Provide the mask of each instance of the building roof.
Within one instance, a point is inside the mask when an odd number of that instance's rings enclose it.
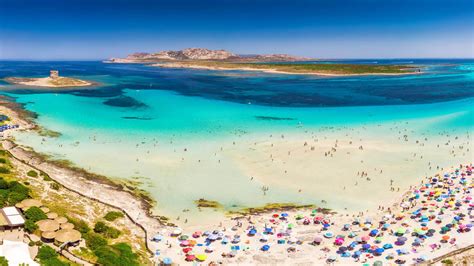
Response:
[[[0,219],[0,225],[4,225],[15,226],[22,225],[26,222],[16,207],[6,207],[0,210],[2,211],[0,212],[1,216],[5,219]],[[5,222],[7,223],[5,225],[4,221]]]

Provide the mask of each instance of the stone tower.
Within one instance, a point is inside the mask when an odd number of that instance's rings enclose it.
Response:
[[[50,78],[53,78],[54,79],[59,77],[59,71],[57,70],[50,70]]]

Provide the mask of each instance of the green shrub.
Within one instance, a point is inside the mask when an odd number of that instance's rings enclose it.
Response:
[[[27,175],[30,177],[35,177],[35,179],[38,175],[39,174],[35,171],[33,170],[31,170],[27,172]]]
[[[0,266],[6,266],[10,265],[8,263],[8,261],[5,257],[1,256],[0,257]]]
[[[38,229],[38,225],[34,222],[31,220],[26,220],[24,226],[25,226],[25,230],[30,233],[32,233]]]
[[[107,240],[97,233],[89,232],[83,237],[85,238],[87,247],[88,247],[92,250],[96,250],[98,248],[102,246],[106,246],[108,244]]]
[[[24,212],[26,219],[32,221],[32,222],[36,222],[42,220],[47,219],[47,215],[38,207],[31,207],[27,210]]]
[[[103,222],[100,221],[96,223],[94,227],[94,232],[99,233],[106,237],[107,238],[112,238],[114,239],[118,237],[121,233],[119,230],[113,227],[108,226]]]
[[[116,219],[124,217],[124,214],[121,212],[115,211],[111,211],[107,213],[104,217],[104,219],[111,222],[116,220]]]
[[[44,245],[42,246],[41,246],[38,252],[38,254],[36,258],[39,259],[40,262],[42,266],[67,266],[70,264],[61,261],[58,257],[58,253],[52,248],[48,246]]]
[[[7,160],[4,158],[0,158],[0,163],[5,164],[7,163]]]
[[[57,183],[51,183],[50,187],[55,190],[59,190],[60,189],[60,185]]]
[[[138,266],[139,264],[137,261],[138,256],[134,253],[129,245],[125,243],[121,243],[110,246],[103,246],[93,251],[98,258],[97,262],[102,265],[107,266],[123,265],[132,266]]]
[[[1,177],[0,178],[0,189],[7,189],[9,187],[9,183]]]
[[[41,173],[41,177],[42,176],[44,181],[49,181],[47,182],[52,181],[54,180],[50,177],[50,176],[45,173]]]
[[[74,228],[80,232],[81,232],[82,236],[84,237],[85,234],[89,233],[91,229],[85,221],[68,217],[68,221],[73,224],[74,224]]]
[[[10,172],[11,171],[7,168],[2,166],[0,168],[0,173],[3,174],[9,174]]]
[[[38,253],[36,259],[37,257],[40,261],[49,259],[53,258],[57,258],[58,256],[57,252],[52,248],[46,245],[44,245],[39,248]]]

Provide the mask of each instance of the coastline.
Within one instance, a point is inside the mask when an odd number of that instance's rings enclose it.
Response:
[[[163,217],[153,215],[151,211],[153,204],[149,198],[137,195],[124,186],[104,177],[91,179],[91,176],[99,177],[90,173],[62,165],[58,165],[53,162],[49,161],[43,156],[30,149],[16,145],[10,132],[6,132],[1,143],[4,149],[8,151],[16,160],[27,164],[31,167],[46,173],[55,181],[63,186],[67,189],[80,195],[120,210],[124,212],[131,221],[143,229],[145,233],[146,240],[145,242],[149,252],[153,251],[148,235],[151,232],[157,232],[163,228]],[[21,108],[13,102],[9,108],[2,104],[0,107],[0,112],[7,115],[12,118],[14,122],[20,125],[19,130],[34,130],[38,127],[26,113],[20,114],[15,110],[10,108]]]
[[[189,64],[171,63],[154,63],[150,65],[155,67],[170,68],[196,69],[202,70],[223,71],[230,71],[234,70],[241,71],[252,71],[268,73],[273,74],[301,75],[327,76],[327,77],[366,76],[376,75],[381,76],[393,76],[412,75],[423,74],[423,72],[417,72],[395,73],[372,73],[350,74],[345,74],[314,72],[294,72],[282,71],[274,69],[257,68],[243,67],[237,67],[233,68],[227,67],[217,67],[198,65]],[[108,62],[111,63],[131,63],[129,62]]]

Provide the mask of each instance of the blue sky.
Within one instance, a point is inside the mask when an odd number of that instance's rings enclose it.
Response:
[[[204,47],[214,49],[224,49],[243,54],[266,53],[283,53],[320,58],[409,58],[474,57],[474,1],[456,0],[360,0],[346,1],[338,0],[310,1],[248,0],[153,1],[91,0],[0,0],[0,59],[34,59],[38,60],[59,59],[100,59],[123,56],[136,51],[149,52],[190,47]]]

